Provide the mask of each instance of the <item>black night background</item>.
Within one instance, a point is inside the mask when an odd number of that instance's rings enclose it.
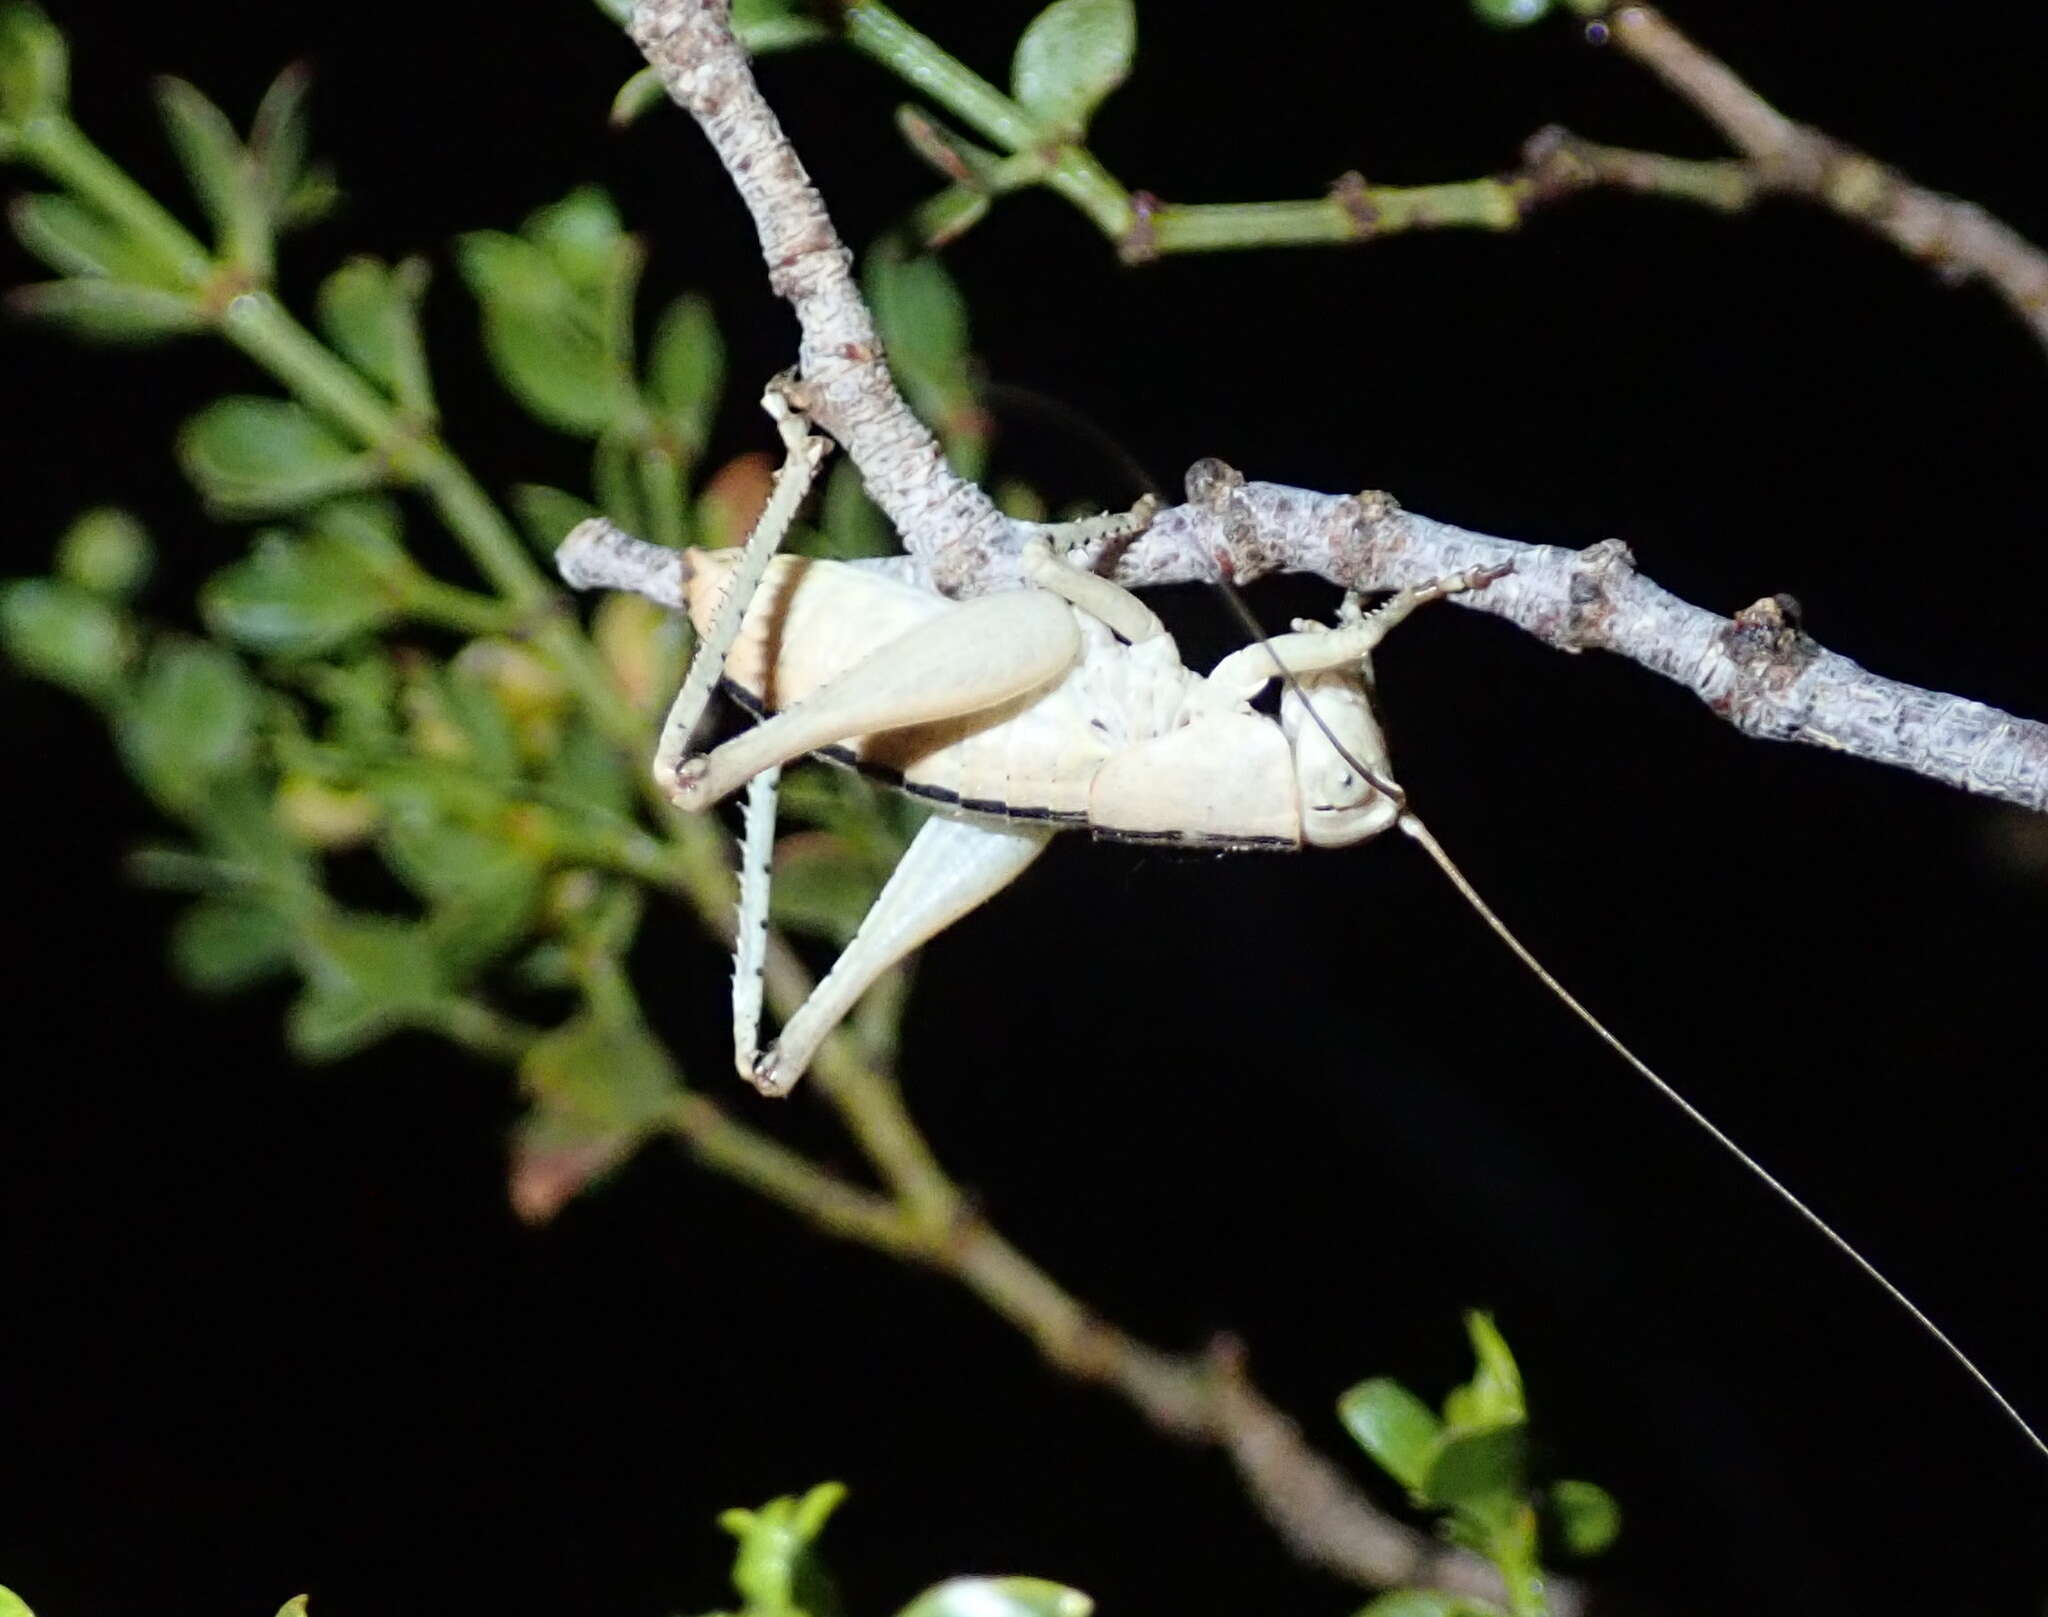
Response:
[[[0,1577],[46,1617],[247,1617],[309,1590],[317,1617],[488,1610],[519,1617],[658,1617],[727,1601],[718,1510],[838,1477],[853,1491],[825,1544],[853,1612],[883,1614],[953,1572],[1022,1570],[1077,1585],[1115,1613],[1351,1612],[1365,1595],[1290,1560],[1218,1454],[1160,1438],[1111,1395],[1072,1383],[948,1281],[830,1241],[658,1145],[540,1229],[508,1208],[503,1140],[519,1103],[505,1072],[417,1035],[321,1070],[286,1054],[282,988],[204,1002],[170,978],[162,940],[179,901],[128,883],[122,854],[159,830],[87,708],[8,670],[7,1080],[0,1088]],[[1072,841],[925,955],[901,1068],[917,1116],[991,1219],[1110,1320],[1175,1351],[1236,1332],[1261,1382],[1330,1454],[1348,1453],[1332,1400],[1372,1373],[1437,1394],[1468,1370],[1459,1310],[1492,1308],[1521,1357],[1549,1465],[1620,1496],[1624,1539],[1592,1573],[1616,1611],[2038,1613],[2048,1465],[1905,1316],[1547,999],[1399,838],[1334,854],[1201,860]],[[1789,200],[1741,217],[1615,195],[1569,201],[1520,230],[1171,260],[1133,271],[1063,202],[1031,192],[1006,201],[950,252],[990,378],[1057,398],[1099,423],[1171,489],[1198,456],[1313,489],[1386,488],[1412,509],[1486,532],[1575,547],[1619,535],[1653,578],[1718,612],[1790,591],[1819,641],[1887,674],[2041,717],[2048,352],[1987,290],[1954,287],[1839,219]],[[2036,1424],[2048,1423],[2041,1294],[2048,831],[2037,818],[1850,759],[1742,739],[1682,692],[1612,657],[1563,657],[1480,615],[1435,607],[1393,635],[1378,668],[1400,778],[1446,845],[1551,969],[1938,1319]],[[586,451],[523,417],[491,384],[445,243],[599,181],[651,245],[648,296],[707,292],[732,355],[714,460],[773,443],[750,398],[795,352],[738,203],[694,126],[671,110],[611,135],[604,110],[637,56],[589,4],[122,5],[61,5],[83,127],[161,195],[182,197],[149,100],[152,74],[191,78],[241,119],[286,61],[314,67],[317,148],[338,165],[347,207],[286,248],[283,288],[296,303],[348,252],[439,254],[428,321],[450,438],[488,484],[584,484]],[[1124,182],[1184,201],[1309,196],[1351,167],[1393,184],[1504,169],[1536,127],[1706,157],[1714,135],[1638,69],[1562,21],[1497,35],[1454,0],[1375,6],[1142,2],[1137,75],[1103,110],[1090,143]],[[1677,19],[1783,108],[2048,241],[2038,43],[1984,8],[1671,3]],[[17,321],[0,333],[9,540],[0,574],[35,573],[77,509],[113,501],[143,512],[162,549],[148,609],[189,623],[192,591],[241,541],[203,516],[170,453],[174,425],[217,394],[272,385],[220,345],[93,351]],[[829,47],[766,60],[760,75],[850,243],[867,243],[932,188],[890,124],[904,87]],[[682,917],[655,918],[636,962],[653,1018],[699,1085],[851,1169],[813,1096],[758,1102],[728,1072],[724,960]],[[1061,501],[1136,492],[1086,437],[1022,411],[1006,419],[997,461]],[[997,80],[1032,3],[904,4],[903,13]],[[1161,606],[1200,658],[1233,643],[1221,607],[1190,589]],[[1253,592],[1268,624],[1332,604],[1313,580]],[[10,240],[0,281],[41,273]]]

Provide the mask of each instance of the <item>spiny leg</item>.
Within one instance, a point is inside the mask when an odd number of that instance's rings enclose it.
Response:
[[[737,1050],[740,1072],[767,1095],[784,1096],[796,1084],[823,1041],[883,973],[947,926],[987,900],[1022,873],[1050,841],[1050,831],[932,817],[920,828],[856,932],[822,982],[786,1023],[776,1044],[757,1054],[750,1035]],[[758,906],[764,927],[767,901],[766,864],[763,860]],[[754,799],[750,797],[747,820],[750,867],[754,846]],[[751,1016],[758,1020],[759,996],[757,954]],[[742,1007],[736,979],[734,1032],[739,1036]],[[742,950],[746,947],[748,911],[742,906]]]
[[[689,811],[709,807],[759,771],[839,742],[907,726],[965,717],[1047,685],[1071,668],[1081,652],[1080,633],[1067,603],[1045,592],[1017,589],[956,604],[883,644],[794,704],[704,755],[684,759],[670,784],[672,800]]]
[[[789,396],[790,379],[786,374],[770,382],[761,404],[776,422],[787,452],[766,504],[727,583],[683,683],[662,726],[653,764],[655,782],[674,800],[679,801],[678,775],[689,754],[689,746],[743,623],[749,603],[831,447],[830,440],[810,433],[806,418]]]
[[[771,888],[771,870],[781,768],[773,767],[756,775],[749,783],[742,844],[740,903],[736,929],[732,1001],[735,1060],[739,1071],[751,1081],[759,1061],[759,1030]]]

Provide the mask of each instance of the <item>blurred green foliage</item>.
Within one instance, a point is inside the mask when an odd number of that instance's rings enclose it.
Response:
[[[1395,1379],[1373,1378],[1351,1388],[1338,1400],[1339,1417],[1367,1455],[1406,1490],[1416,1507],[1437,1514],[1445,1537],[1486,1557],[1501,1571],[1514,1617],[1539,1617],[1547,1610],[1539,1555],[1541,1530],[1548,1523],[1555,1544],[1572,1556],[1595,1556],[1609,1547],[1619,1532],[1619,1511],[1612,1497],[1592,1483],[1567,1480],[1536,1488],[1529,1478],[1529,1420],[1520,1371],[1503,1336],[1487,1313],[1472,1311],[1465,1318],[1477,1365],[1471,1379],[1448,1392],[1439,1412]],[[1490,1607],[1436,1591],[1406,1590],[1384,1594],[1363,1609],[1373,1617],[1481,1617]]]

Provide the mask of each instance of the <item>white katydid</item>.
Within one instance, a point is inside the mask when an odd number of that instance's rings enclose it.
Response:
[[[1167,630],[1136,595],[1068,563],[1044,537],[1026,544],[1019,588],[956,603],[874,570],[775,554],[828,450],[778,379],[763,398],[788,451],[766,507],[743,548],[683,553],[682,599],[701,636],[694,661],[663,726],[652,771],[677,807],[700,812],[747,785],[733,997],[735,1064],[764,1094],[787,1095],[821,1044],[884,971],[1017,878],[1061,828],[1114,839],[1230,850],[1349,846],[1396,826],[1422,846],[1484,922],[1579,1019],[1905,1310],[1985,1391],[2044,1456],[2048,1443],[1948,1336],[1856,1248],[1633,1053],[1565,989],[1496,917],[1414,813],[1393,777],[1371,702],[1370,651],[1418,605],[1489,585],[1506,570],[1479,569],[1396,593],[1369,613],[1348,595],[1335,626],[1308,623],[1230,654],[1205,677],[1185,667]],[[783,764],[811,754],[854,767],[924,801],[932,810],[839,959],[765,1052],[758,1042],[778,782]],[[705,755],[689,747],[720,680],[759,722]],[[610,531],[599,521],[565,539],[564,560]],[[1277,718],[1256,711],[1251,701],[1277,679],[1283,685]]]

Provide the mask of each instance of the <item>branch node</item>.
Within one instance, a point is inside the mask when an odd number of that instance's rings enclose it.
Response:
[[[1345,215],[1351,238],[1360,241],[1369,239],[1378,233],[1381,217],[1380,209],[1372,202],[1366,180],[1360,172],[1353,170],[1340,175],[1333,183],[1329,192],[1330,198]]]
[[[1559,643],[1563,649],[1575,653],[1589,647],[1604,647],[1610,643],[1609,622],[1617,607],[1612,593],[1614,584],[1635,574],[1635,559],[1628,545],[1618,538],[1607,538],[1576,553],[1570,565],[1566,621]]]
[[[1131,195],[1131,221],[1116,245],[1119,260],[1127,266],[1138,266],[1152,262],[1160,255],[1154,218],[1164,205],[1156,195],[1146,190],[1136,190]]]
[[[1738,612],[1721,635],[1722,648],[1747,684],[1779,693],[1820,654],[1820,646],[1803,631],[1801,605],[1792,595],[1781,593],[1763,598]]]

